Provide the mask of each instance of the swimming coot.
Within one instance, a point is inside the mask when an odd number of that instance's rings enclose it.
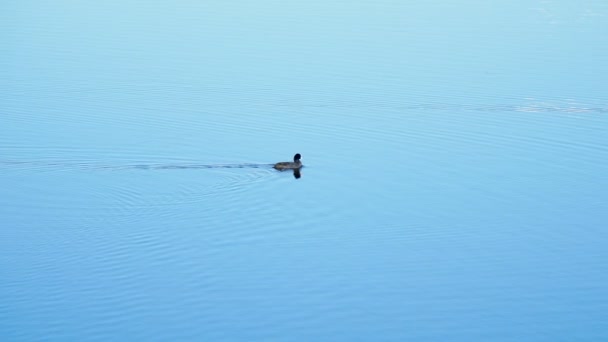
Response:
[[[300,160],[302,156],[298,153],[294,155],[294,161],[292,162],[282,162],[276,163],[273,167],[278,170],[294,169],[298,169],[302,167],[302,164]]]

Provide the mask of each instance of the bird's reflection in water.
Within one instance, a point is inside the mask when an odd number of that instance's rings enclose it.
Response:
[[[286,171],[291,170],[293,171],[293,175],[295,179],[300,179],[301,177],[301,169],[299,168],[295,169],[280,170],[278,171],[282,172]]]

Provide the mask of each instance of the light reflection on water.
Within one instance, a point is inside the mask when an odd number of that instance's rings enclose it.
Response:
[[[503,5],[393,2],[314,2],[295,4],[260,2],[145,4],[112,1],[94,4],[24,2],[4,6],[0,63],[0,189],[0,336],[4,340],[481,340],[602,340],[608,337],[603,323],[608,304],[604,266],[608,196],[608,106],[602,85],[607,70],[606,4],[587,0],[575,8],[563,3],[518,1]],[[271,169],[274,162],[287,160],[298,151],[304,156],[301,174]]]

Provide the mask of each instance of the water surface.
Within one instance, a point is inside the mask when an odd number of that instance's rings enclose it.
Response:
[[[399,1],[322,2],[240,1],[179,1],[163,3],[112,1],[96,3],[22,1],[0,5],[0,274],[0,337],[6,341],[208,340],[381,341],[425,340],[598,341],[607,339],[608,283],[607,261],[608,181],[608,106],[605,83],[608,66],[608,6],[602,1],[513,1],[506,3],[433,1],[416,4]],[[301,178],[270,168],[273,162],[290,160],[296,151],[303,155]]]

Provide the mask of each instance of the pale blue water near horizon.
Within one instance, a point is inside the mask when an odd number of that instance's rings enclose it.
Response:
[[[608,3],[601,1],[305,1],[115,1],[26,1],[0,3],[0,337],[1,341],[600,341],[608,339],[608,158],[606,76],[608,72]],[[270,168],[273,162],[290,160],[296,151],[303,155],[301,178]]]

